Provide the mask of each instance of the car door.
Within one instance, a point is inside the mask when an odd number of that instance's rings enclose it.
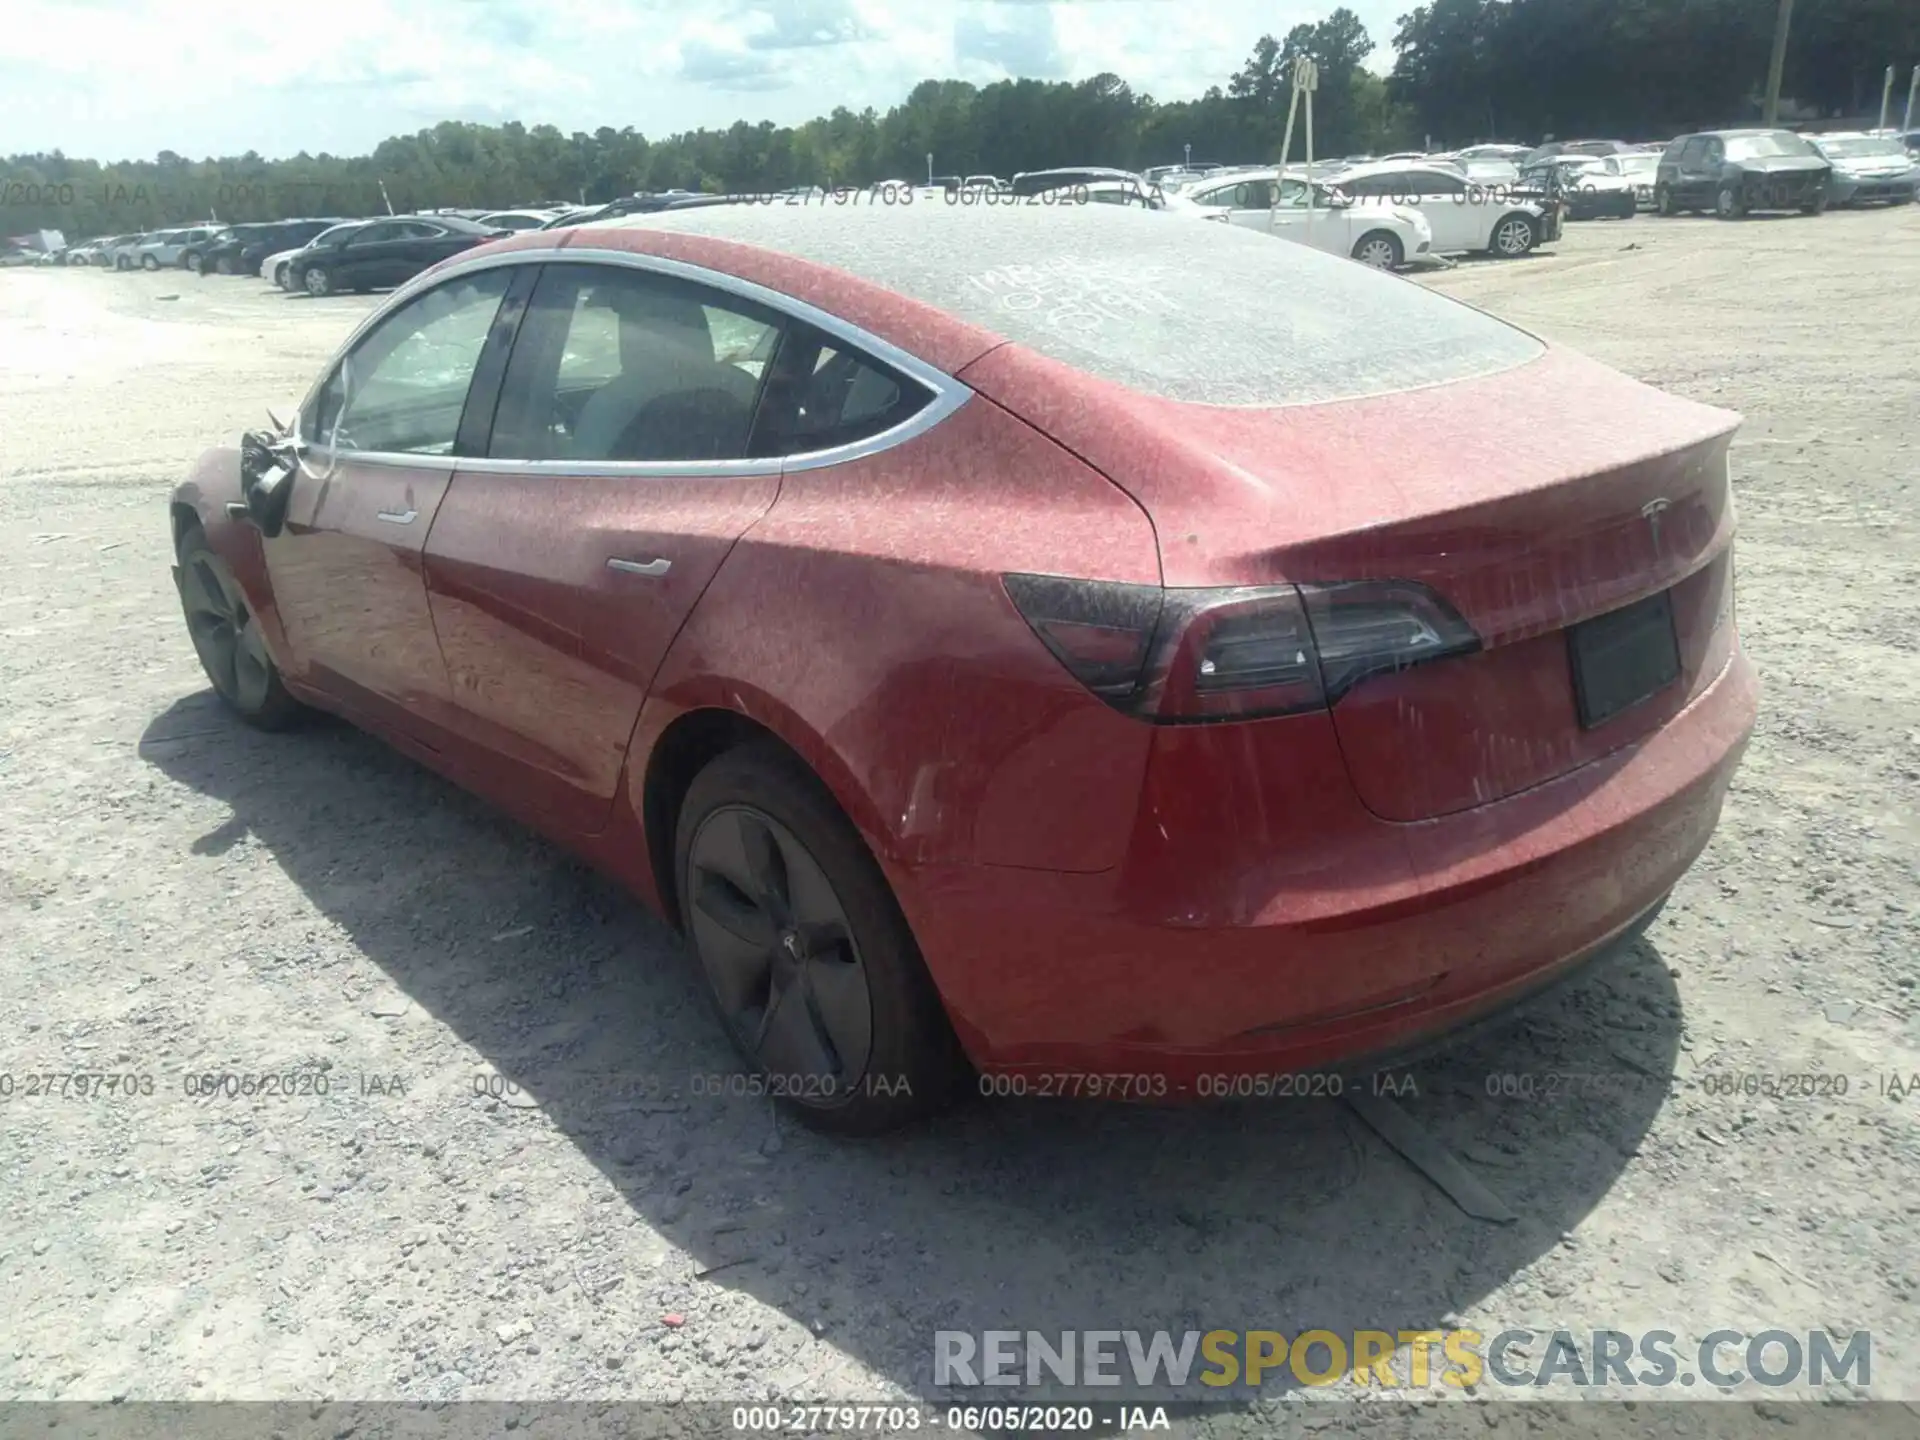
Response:
[[[760,395],[788,326],[784,317],[739,296],[639,266],[602,262],[542,264],[504,372],[484,457],[460,461],[428,541],[425,560],[429,600],[476,786],[569,832],[592,833],[606,824],[640,705],[666,649],[735,542],[774,503],[781,467],[778,456],[748,456]]]
[[[1432,251],[1444,253],[1487,249],[1494,213],[1490,196],[1501,192],[1482,186],[1470,187],[1465,176],[1434,168],[1414,167],[1399,174],[1393,201],[1419,209],[1433,232]]]
[[[282,533],[264,541],[265,560],[299,673],[358,715],[431,742],[451,707],[447,676],[428,607],[422,561],[426,539],[453,472],[460,427],[473,377],[500,316],[511,273],[485,271],[450,279],[410,299],[357,338],[302,409],[297,429],[303,449]]]
[[[1706,169],[1708,146],[1707,136],[1695,136],[1686,141],[1677,160],[1678,179],[1675,189],[1677,201],[1682,208],[1701,208],[1712,204]]]
[[[347,236],[344,243],[335,248],[331,261],[339,288],[371,288],[395,282],[388,278],[394,273],[395,250],[402,242],[406,231],[401,221],[388,220],[372,223]]]

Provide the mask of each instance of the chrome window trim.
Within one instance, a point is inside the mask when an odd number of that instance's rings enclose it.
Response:
[[[848,444],[784,456],[717,461],[634,461],[536,460],[429,456],[400,452],[340,451],[335,460],[400,467],[438,461],[475,473],[565,476],[766,476],[828,467],[873,455],[909,441],[939,425],[973,397],[974,392],[952,376],[887,341],[806,302],[736,276],[667,257],[591,246],[517,249],[463,259],[425,273],[396,289],[381,306],[364,318],[323,367],[294,413],[295,440],[310,444],[299,433],[300,419],[341,360],[376,326],[423,292],[483,270],[521,265],[581,262],[616,265],[682,279],[740,298],[817,329],[903,373],[932,392],[933,398],[912,416],[885,431]]]

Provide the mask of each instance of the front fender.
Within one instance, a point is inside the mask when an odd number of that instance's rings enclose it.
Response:
[[[186,526],[196,524],[205,534],[210,546],[230,568],[261,628],[270,657],[283,677],[300,675],[276,604],[260,533],[250,521],[237,516],[243,513],[239,448],[226,445],[205,451],[173,493],[170,505],[175,550]],[[239,506],[241,511],[231,512],[229,506]]]

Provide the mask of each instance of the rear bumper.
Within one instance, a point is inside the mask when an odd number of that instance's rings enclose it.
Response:
[[[1630,942],[1709,841],[1757,712],[1758,680],[1737,647],[1724,670],[1687,708],[1641,742],[1517,795],[1461,813],[1411,824],[1378,820],[1355,800],[1336,747],[1304,716],[1260,724],[1293,726],[1282,745],[1233,737],[1234,726],[1162,731],[1126,865],[1100,875],[1066,875],[998,867],[942,867],[892,877],[969,1055],[981,1069],[1014,1073],[1165,1077],[1140,1093],[1178,1098],[1209,1093],[1200,1077],[1342,1068],[1425,1044],[1505,1008]]]

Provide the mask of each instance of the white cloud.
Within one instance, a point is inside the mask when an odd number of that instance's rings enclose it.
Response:
[[[163,148],[196,157],[254,150],[271,157],[299,152],[365,153],[382,139],[448,119],[550,123],[568,131],[630,125],[652,136],[745,120],[796,123],[839,106],[885,110],[921,78],[957,77],[984,83],[1009,75],[1074,79],[1109,70],[1160,99],[1188,98],[1228,79],[1261,35],[1322,17],[1334,4],[1296,0],[928,0],[740,0],[699,10],[678,0],[329,0],[317,9],[311,0],[11,0],[0,36],[0,133],[9,149],[108,158],[149,158]],[[1390,65],[1394,19],[1411,0],[1362,0],[1355,7],[1376,41],[1375,67]]]

